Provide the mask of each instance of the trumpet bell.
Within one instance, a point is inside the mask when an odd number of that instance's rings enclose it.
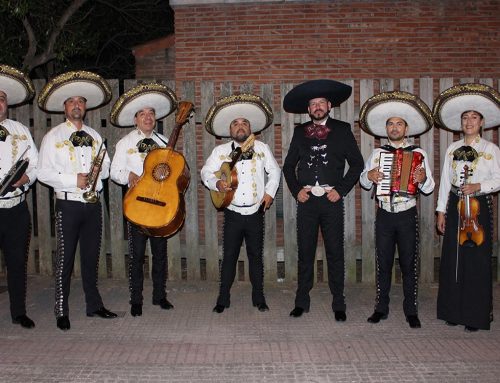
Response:
[[[83,198],[86,202],[91,203],[97,203],[99,199],[98,196],[98,194],[94,191],[88,191],[83,193]]]

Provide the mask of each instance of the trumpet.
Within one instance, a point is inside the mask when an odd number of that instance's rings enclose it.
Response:
[[[86,187],[91,189],[83,193],[83,198],[86,202],[91,203],[95,203],[99,201],[98,193],[95,191],[99,177],[106,152],[106,148],[103,148],[103,143],[101,143],[98,153],[92,162],[89,175],[87,181]]]
[[[20,179],[25,172],[29,164],[29,158],[22,159],[24,156],[31,147],[28,144],[28,146],[16,162],[11,168],[5,176],[0,182],[0,196],[2,196],[9,192],[10,192],[16,189],[12,185]]]

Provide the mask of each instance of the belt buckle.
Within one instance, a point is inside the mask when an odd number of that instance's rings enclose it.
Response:
[[[318,185],[316,185],[311,188],[311,192],[314,196],[319,197],[323,196],[325,193],[325,189],[322,187]]]

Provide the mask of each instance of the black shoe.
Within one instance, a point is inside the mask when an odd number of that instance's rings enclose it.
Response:
[[[409,324],[410,328],[421,328],[421,323],[417,315],[408,315],[406,318],[406,320]]]
[[[153,305],[158,305],[162,308],[160,309],[169,310],[174,308],[174,306],[165,298],[162,299],[158,301],[153,301]]]
[[[254,304],[253,305],[254,307],[258,307],[256,308],[261,312],[269,311],[269,308],[265,302],[264,303]]]
[[[449,321],[445,321],[445,324],[448,326],[457,326],[457,323],[456,323]]]
[[[57,318],[57,327],[62,330],[65,331],[69,330],[71,326],[70,325],[69,317],[67,316],[62,316]]]
[[[221,313],[225,310],[226,306],[218,304],[213,308],[213,310],[212,311],[216,313]]]
[[[304,309],[300,307],[296,306],[290,313],[289,316],[293,317],[297,317],[295,318],[302,316],[302,315],[305,311],[307,313],[309,310]]]
[[[465,326],[464,329],[465,332],[477,332],[478,330],[478,328],[470,326]]]
[[[27,329],[36,327],[35,326],[35,323],[28,317],[24,314],[25,315],[19,315],[12,319],[12,323],[15,324],[20,324],[23,328],[27,328]]]
[[[130,311],[131,315],[135,317],[138,316],[142,316],[142,304],[132,304],[131,307]]]
[[[346,316],[346,312],[345,311],[337,310],[339,311],[334,311],[335,316],[335,320],[341,322],[345,322],[347,318]]]
[[[375,324],[380,322],[380,320],[384,320],[388,318],[388,314],[385,314],[377,311],[373,311],[375,312],[367,319],[367,322]]]
[[[87,313],[87,317],[93,317],[97,316],[101,318],[107,319],[116,318],[117,316],[118,315],[108,310],[104,307],[104,306],[99,309],[91,313]]]

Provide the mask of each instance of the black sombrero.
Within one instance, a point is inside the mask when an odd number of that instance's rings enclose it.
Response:
[[[378,94],[371,97],[364,103],[360,110],[360,115],[359,122],[362,129],[368,133],[380,137],[387,137],[385,125],[388,118],[397,117],[404,119],[408,125],[408,136],[417,136],[431,129],[433,122],[432,113],[428,106],[417,96],[407,92],[401,91],[392,91]]]
[[[112,92],[110,87],[106,80],[96,73],[85,71],[70,71],[57,76],[48,82],[41,91],[38,98],[38,104],[40,108],[48,112],[64,112],[64,102],[71,97],[83,97],[87,100],[86,104],[87,110],[97,108],[107,103],[111,100]]]
[[[333,106],[339,105],[343,102],[348,99],[352,92],[352,87],[334,80],[322,79],[318,79],[305,82],[296,86],[287,93],[283,102],[283,107],[286,112],[298,114],[307,113],[309,100],[322,97],[328,99]]]
[[[13,67],[6,65],[0,64],[0,91],[3,91],[7,96],[7,101],[10,106],[16,105],[30,100],[34,96],[35,92],[32,81],[27,75]]]
[[[110,121],[115,125],[121,127],[129,127],[134,125],[134,118],[136,113],[143,108],[153,108],[155,111],[155,117],[157,120],[163,118],[173,112],[177,107],[177,98],[174,92],[168,87],[162,84],[156,83],[139,84],[122,95],[114,104],[111,111]]]
[[[218,137],[230,137],[230,123],[237,118],[244,118],[249,121],[252,133],[260,132],[270,126],[273,120],[273,113],[268,103],[259,96],[251,94],[241,94],[220,98],[208,111],[205,121],[205,128],[209,133]]]
[[[463,112],[472,110],[481,113],[484,118],[484,129],[500,126],[500,95],[496,90],[489,86],[475,83],[469,83],[454,86],[449,88],[441,93],[435,100],[433,110],[434,119],[438,125],[452,131],[461,131],[461,116]]]

